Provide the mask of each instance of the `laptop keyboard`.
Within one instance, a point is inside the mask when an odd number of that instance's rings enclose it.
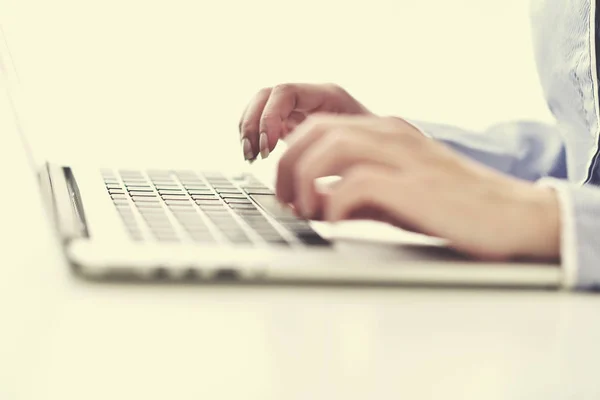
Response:
[[[287,208],[281,206],[272,191],[250,175],[230,179],[219,173],[187,171],[139,170],[103,170],[102,175],[109,195],[131,239],[135,241],[184,242],[193,242],[205,244],[273,245],[284,246],[327,246],[331,243],[316,233],[307,221],[298,218]]]

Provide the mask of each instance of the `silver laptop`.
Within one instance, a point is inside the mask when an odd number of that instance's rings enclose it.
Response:
[[[469,260],[454,253],[436,238],[412,240],[409,234],[400,235],[400,240],[382,240],[368,234],[364,228],[372,225],[360,225],[362,236],[341,235],[339,230],[326,224],[301,220],[276,201],[271,184],[247,173],[233,174],[216,171],[167,169],[95,168],[40,162],[33,155],[34,143],[30,146],[26,124],[28,118],[14,65],[5,36],[1,31],[0,50],[0,67],[2,71],[0,118],[5,118],[2,135],[19,135],[23,146],[19,151],[27,152],[38,179],[40,193],[55,227],[66,258],[75,274],[88,280],[147,281],[279,283],[329,283],[421,285],[436,285],[557,288],[562,287],[563,275],[558,265],[527,262],[503,263],[485,263]]]

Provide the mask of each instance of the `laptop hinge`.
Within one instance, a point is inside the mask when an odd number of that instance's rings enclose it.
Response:
[[[77,186],[74,177],[70,168],[47,163],[45,171],[45,179],[49,184],[51,193],[52,209],[54,215],[57,228],[63,241],[68,242],[77,238],[88,237],[88,232]]]

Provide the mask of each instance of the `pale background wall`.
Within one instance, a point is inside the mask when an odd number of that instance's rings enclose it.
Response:
[[[362,2],[330,0],[291,2],[276,0],[226,1],[144,0],[0,0],[2,18],[26,92],[33,101],[30,125],[37,146],[55,158],[66,157],[91,161],[111,158],[116,162],[170,160],[219,165],[242,161],[237,136],[237,120],[249,97],[262,86],[291,81],[331,81],[341,84],[376,112],[447,122],[475,128],[510,118],[550,120],[540,90],[531,51],[527,0],[373,0]]]

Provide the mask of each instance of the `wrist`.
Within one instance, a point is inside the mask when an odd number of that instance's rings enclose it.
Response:
[[[519,209],[520,219],[517,223],[516,228],[521,234],[514,235],[520,239],[516,246],[515,257],[543,259],[556,259],[560,257],[560,237],[561,233],[560,220],[560,209],[558,197],[554,189],[548,187],[536,186],[527,183],[522,189],[516,192],[515,207]]]

